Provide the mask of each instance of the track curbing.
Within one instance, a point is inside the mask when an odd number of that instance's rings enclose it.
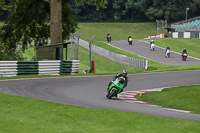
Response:
[[[149,106],[156,107],[161,109],[174,111],[178,112],[187,113],[191,113],[191,111],[182,110],[170,108],[168,107],[164,107],[157,105],[152,104],[144,102],[145,101],[141,101],[135,98],[136,95],[142,93],[146,93],[154,91],[161,91],[165,88],[169,88],[167,87],[163,87],[163,88],[147,89],[148,90],[136,91],[126,91],[119,94],[118,93],[118,98],[127,102],[131,103],[135,103]]]

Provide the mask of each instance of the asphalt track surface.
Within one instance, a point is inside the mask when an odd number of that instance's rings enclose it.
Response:
[[[174,118],[192,120],[200,120],[200,114],[186,113],[173,111],[155,107],[134,103],[129,103],[122,100],[116,98],[109,100],[106,97],[106,88],[108,84],[112,78],[112,76],[93,76],[89,77],[75,77],[53,78],[30,79],[10,80],[0,80],[0,93],[4,93],[9,94],[29,97],[54,102],[85,107],[96,108],[110,109],[128,112],[134,112],[142,114]],[[200,70],[193,70],[189,71],[184,71],[156,73],[144,74],[135,74],[129,75],[129,82],[127,87],[124,91],[142,90],[172,86],[191,85],[200,83]]]
[[[146,58],[154,61],[164,63],[162,64],[175,65],[195,65],[200,64],[200,59],[197,59],[189,57],[188,56],[187,61],[182,61],[181,56],[181,54],[173,51],[173,48],[170,57],[171,58],[165,58],[165,49],[157,46],[155,47],[155,51],[151,51],[149,45],[150,44],[143,41],[133,41],[133,45],[129,45],[128,42],[129,41],[111,41],[113,42],[109,43],[111,45],[127,51],[135,54]],[[189,50],[188,53],[189,55]]]

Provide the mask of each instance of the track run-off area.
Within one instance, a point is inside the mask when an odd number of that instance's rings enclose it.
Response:
[[[110,109],[129,112],[134,112],[142,114],[152,115],[173,118],[185,119],[190,120],[200,120],[200,114],[195,114],[188,112],[165,109],[166,108],[160,108],[156,106],[151,106],[144,104],[139,104],[135,102],[127,102],[119,98],[114,98],[110,100],[107,99],[106,96],[107,91],[106,90],[108,83],[112,80],[113,76],[78,76],[76,77],[48,78],[28,79],[6,80],[0,80],[0,93],[3,93],[40,99],[53,102],[72,105],[85,107],[96,108]],[[189,71],[161,72],[157,73],[139,74],[128,74],[129,82],[127,86],[124,91],[126,92],[135,91],[147,91],[152,89],[169,87],[173,86],[192,85],[200,83],[200,70],[191,70]]]

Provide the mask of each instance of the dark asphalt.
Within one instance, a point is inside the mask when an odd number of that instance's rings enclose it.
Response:
[[[133,45],[128,45],[128,42],[126,41],[112,41],[110,44],[119,48],[135,54],[146,58],[152,60],[163,63],[163,64],[176,65],[193,65],[200,64],[200,58],[199,60],[189,57],[188,56],[187,61],[182,61],[181,56],[181,54],[175,53],[172,49],[171,58],[165,58],[165,49],[155,46],[155,51],[151,51],[149,46],[150,45],[146,43],[141,41],[133,41]]]
[[[185,119],[190,120],[200,120],[200,114],[187,113],[183,113],[172,111],[150,106],[142,105],[143,104],[130,103],[117,99],[113,100],[109,100],[105,97],[106,95],[106,89],[107,85],[112,78],[112,76],[94,76],[90,77],[76,77],[54,78],[30,79],[12,80],[0,81],[0,93],[4,93],[35,98],[53,102],[79,106],[94,108],[112,109],[121,111],[134,112],[142,114],[152,115],[173,118]],[[184,71],[160,73],[144,74],[139,74],[129,75],[129,80],[128,87],[124,90],[128,91],[135,90],[140,90],[156,88],[171,86],[176,86],[196,84],[200,84],[200,70],[195,70],[191,71]]]

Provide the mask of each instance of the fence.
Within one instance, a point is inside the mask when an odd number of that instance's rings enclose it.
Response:
[[[119,62],[118,63],[133,67],[142,68],[147,70],[148,68],[148,60],[142,59],[137,59],[125,56],[125,55],[116,54],[109,51],[100,47],[96,46],[93,45],[92,47],[92,51],[97,54],[106,58],[115,62]],[[89,43],[86,41],[80,39],[80,41],[79,45],[87,49],[88,51],[89,49]]]
[[[0,75],[1,77],[5,77],[21,75],[62,75],[75,74],[79,72],[80,61],[78,60],[66,61],[68,60],[53,60],[51,61],[0,61]]]
[[[178,22],[174,23],[171,24],[171,28],[173,28],[176,30],[174,31],[181,32],[189,31],[194,32],[199,32],[200,30],[200,16],[197,17],[193,18],[192,18]]]

